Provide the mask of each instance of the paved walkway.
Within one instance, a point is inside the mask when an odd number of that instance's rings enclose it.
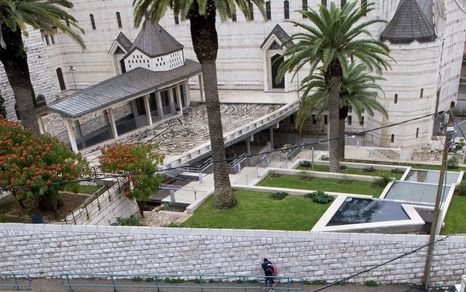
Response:
[[[410,289],[410,287],[405,285],[393,285],[369,287],[358,285],[345,285],[343,286],[337,286],[322,290],[326,292],[413,292],[424,291],[422,290]],[[64,292],[68,291],[60,282],[60,280],[52,279],[35,279],[32,283],[32,290],[28,291],[41,292]],[[93,291],[97,292],[102,291],[114,291],[110,288],[79,288],[72,291],[81,292],[88,292]],[[160,289],[161,292],[166,291],[171,292],[194,291],[200,291],[200,289],[182,289],[174,287],[170,289]],[[304,289],[305,292],[311,292],[321,287],[322,286],[306,285]],[[118,289],[119,292],[134,291],[154,291],[154,289]],[[265,291],[260,286],[256,289],[249,289],[246,291],[252,292]],[[208,290],[211,291],[230,291],[225,289],[217,289],[215,290]],[[6,290],[0,289],[0,291],[18,291],[16,290]],[[130,284],[135,282],[128,281],[124,284]],[[236,289],[231,291],[242,291],[237,289]],[[280,290],[275,291],[279,292]]]

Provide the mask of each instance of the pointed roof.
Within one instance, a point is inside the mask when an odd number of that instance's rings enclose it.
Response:
[[[126,51],[130,50],[133,44],[132,43],[122,32],[120,32],[117,37],[116,40],[116,42],[122,46],[125,51]]]
[[[275,36],[281,43],[281,45],[284,45],[289,43],[290,41],[290,37],[285,31],[279,24],[277,24],[265,39],[261,45],[261,49],[264,49],[264,47],[268,42],[272,36]]]
[[[181,44],[164,29],[160,25],[151,23],[149,20],[146,20],[143,25],[142,29],[139,33],[134,42],[130,50],[128,52],[128,56],[133,50],[137,49],[152,58],[157,56],[164,55],[183,49],[183,45]]]
[[[380,39],[384,41],[386,40],[396,44],[410,43],[415,40],[419,42],[429,42],[435,40],[436,36],[433,24],[432,5],[433,5],[432,0],[401,0],[395,13],[392,19],[381,34]]]

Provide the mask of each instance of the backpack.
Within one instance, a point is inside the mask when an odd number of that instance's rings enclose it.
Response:
[[[277,276],[279,271],[277,266],[276,265],[272,263],[271,265],[272,267],[272,274],[273,276]]]

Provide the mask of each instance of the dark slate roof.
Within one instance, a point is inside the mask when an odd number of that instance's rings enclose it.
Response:
[[[432,6],[432,0],[401,0],[401,1],[392,19],[385,28],[380,37],[383,41],[387,40],[393,43],[410,43],[415,40],[419,42],[429,42],[435,40],[436,36],[433,25]]]
[[[201,72],[201,68],[200,64],[194,61],[187,59],[184,66],[179,67],[170,71],[160,72],[156,72],[143,68],[137,68],[125,73],[111,78],[89,87],[70,96],[52,103],[48,105],[49,110],[59,113],[66,117],[75,118],[109,107],[113,104],[148,94],[166,85],[195,75]]]
[[[265,39],[261,45],[260,48],[262,49],[272,36],[276,36],[281,43],[281,45],[285,44],[285,45],[289,43],[290,41],[290,37],[284,30],[281,26],[277,24]]]
[[[183,45],[181,44],[164,29],[160,25],[151,23],[148,19],[143,23],[143,27],[136,38],[131,48],[128,52],[129,54],[136,49],[138,49],[148,56],[152,58],[157,56],[164,55],[183,49]]]
[[[131,48],[133,44],[132,43],[121,31],[117,37],[116,41],[123,47],[126,52],[128,52]]]

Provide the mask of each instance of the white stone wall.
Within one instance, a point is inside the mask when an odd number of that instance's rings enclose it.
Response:
[[[61,272],[81,273],[168,274],[202,273],[207,274],[263,274],[260,265],[262,258],[267,257],[277,264],[281,274],[299,276],[309,280],[320,279],[330,281],[338,279],[382,263],[426,244],[429,237],[421,235],[399,235],[298,232],[247,230],[183,229],[173,228],[119,227],[53,225],[0,224],[0,267],[2,271],[19,271],[29,273],[36,277],[57,277]],[[466,236],[453,236],[436,244],[432,273],[432,281],[438,285],[453,284],[459,282],[466,269]],[[422,250],[355,278],[351,281],[360,282],[372,280],[382,283],[420,283],[424,266],[426,251]]]
[[[48,55],[46,51],[45,45],[41,37],[40,31],[28,29],[28,36],[23,35],[23,39],[27,53],[29,69],[32,83],[36,97],[40,94],[44,95],[48,103],[56,99],[56,94],[58,91],[58,81],[54,82],[54,76],[55,72],[53,68],[50,67]],[[5,106],[7,110],[7,118],[11,120],[15,120],[17,119],[14,107],[15,104],[14,95],[8,80],[2,63],[0,63],[0,92],[6,101]]]

